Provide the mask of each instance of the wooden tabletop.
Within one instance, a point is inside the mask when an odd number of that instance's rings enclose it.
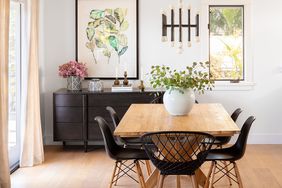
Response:
[[[144,134],[144,133],[162,131],[188,131],[205,132],[211,134],[215,136],[231,136],[235,134],[241,132],[237,125],[233,121],[229,115],[221,104],[213,103],[208,104],[195,104],[192,110],[189,115],[183,116],[173,116],[169,115],[165,109],[163,104],[132,104],[122,119],[118,126],[115,130],[114,134],[117,136],[126,137],[138,137]]]

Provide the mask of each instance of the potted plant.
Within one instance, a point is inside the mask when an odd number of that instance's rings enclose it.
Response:
[[[87,69],[85,65],[85,64],[77,62],[78,61],[71,61],[69,62],[64,64],[60,66],[59,67],[59,76],[61,76],[65,78],[67,78],[67,89],[70,90],[81,90],[81,82],[85,76],[86,77],[88,75],[87,73]]]
[[[195,96],[194,91],[198,91],[199,93],[203,94],[205,90],[211,90],[214,85],[214,80],[210,80],[208,72],[206,71],[209,64],[208,62],[203,63],[201,62],[198,63],[194,62],[192,66],[187,66],[185,70],[178,71],[176,70],[171,70],[171,68],[166,66],[152,66],[150,82],[154,89],[160,87],[166,89],[163,99],[164,105],[167,111],[172,115],[184,115],[188,114],[191,110],[195,101]]]

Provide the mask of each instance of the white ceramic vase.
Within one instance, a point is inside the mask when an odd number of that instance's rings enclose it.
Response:
[[[163,99],[164,105],[166,109],[169,113],[170,114],[174,116],[178,116],[187,115],[191,110],[195,102],[195,95],[193,90],[191,89],[185,89],[183,94],[177,90],[167,90],[164,95]]]

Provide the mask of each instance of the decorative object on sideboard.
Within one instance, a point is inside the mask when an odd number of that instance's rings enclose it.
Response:
[[[61,76],[65,78],[67,78],[67,89],[70,90],[74,91],[81,90],[81,83],[84,78],[84,77],[88,75],[86,66],[85,65],[85,64],[77,62],[78,61],[71,61],[69,62],[64,64],[60,66],[59,67],[59,76]]]
[[[101,80],[99,79],[91,79],[93,80],[89,81],[88,90],[91,91],[97,92],[98,91],[102,91],[103,89],[103,84]]]
[[[138,0],[115,0],[114,3],[110,0],[76,0],[76,58],[80,61],[85,62],[89,70],[89,75],[86,79],[98,78],[101,79],[116,79],[114,67],[118,66],[121,67],[125,66],[128,61],[128,79],[137,79],[138,77],[138,34]]]
[[[115,78],[114,85],[116,86],[120,85],[120,83],[118,79],[118,73],[119,69],[118,71],[118,65],[116,65],[115,72]]]
[[[140,80],[140,85],[138,87],[142,93],[143,92],[145,91],[144,81],[142,80]]]
[[[70,76],[68,77],[67,78],[67,89],[71,91],[78,91],[82,89],[81,84],[81,78],[77,76]]]
[[[169,114],[177,116],[178,115],[187,115],[191,110],[195,102],[195,98],[194,91],[198,91],[201,94],[203,94],[205,90],[211,90],[214,85],[214,81],[209,79],[209,74],[207,70],[209,64],[208,62],[204,63],[201,62],[199,63],[194,62],[192,66],[187,66],[185,70],[178,71],[176,70],[171,70],[170,67],[162,66],[152,66],[151,76],[151,80],[150,82],[154,89],[159,87],[166,89],[163,99],[164,105]]]
[[[129,82],[128,83],[127,75],[127,71],[124,71],[124,78],[123,85],[126,86],[127,86]]]
[[[111,89],[112,92],[126,92],[133,91],[133,87],[132,84],[127,84],[129,85],[113,85]]]
[[[114,82],[114,86],[119,86],[120,84],[119,80],[118,79],[117,77]]]
[[[188,24],[183,24],[182,16],[184,8],[183,1],[179,0],[179,4],[175,7],[178,7],[179,17],[179,22],[177,25],[175,22],[175,18],[174,20],[175,15],[175,11],[173,5],[170,5],[169,9],[171,16],[170,18],[171,22],[169,25],[167,22],[167,15],[165,11],[161,9],[162,19],[162,41],[165,42],[168,40],[167,37],[167,29],[170,28],[171,30],[171,36],[170,40],[171,42],[171,46],[174,47],[175,43],[175,28],[179,28],[179,32],[178,49],[178,53],[182,53],[183,49],[183,28],[187,28],[188,30],[188,47],[191,47],[191,29],[195,27],[196,42],[199,42],[199,13],[196,14],[196,18],[195,24],[191,24],[191,6],[189,5],[187,10],[188,18]]]

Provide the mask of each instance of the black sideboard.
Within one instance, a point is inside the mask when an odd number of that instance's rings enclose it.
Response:
[[[103,141],[102,135],[98,126],[94,119],[96,116],[100,116],[104,118],[108,123],[113,124],[108,113],[105,108],[108,106],[112,106],[117,112],[121,119],[131,104],[136,103],[150,103],[154,99],[157,92],[155,91],[149,91],[141,92],[138,90],[127,92],[112,92],[111,89],[105,89],[101,92],[90,92],[86,90],[78,91],[69,91],[66,89],[61,89],[53,93],[53,133],[54,141],[62,141],[64,146],[68,141],[78,141],[84,143],[84,150],[87,151],[88,141]]]

